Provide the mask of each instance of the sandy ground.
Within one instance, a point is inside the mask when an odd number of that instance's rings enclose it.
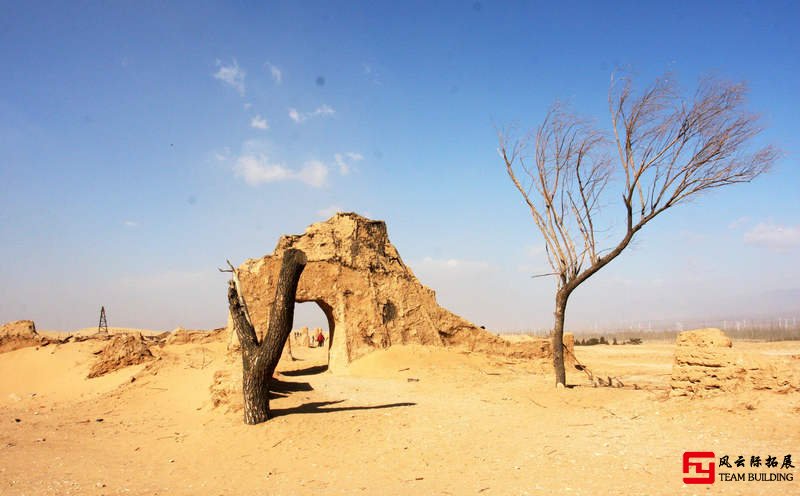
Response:
[[[297,361],[283,360],[279,368],[283,372],[272,403],[274,419],[255,427],[242,424],[241,413],[213,407],[208,393],[214,372],[225,364],[224,343],[171,345],[159,350],[156,365],[129,367],[97,379],[84,379],[100,343],[90,341],[19,350],[0,355],[0,495],[108,494],[177,495],[475,494],[488,495],[561,494],[800,494],[800,482],[718,482],[709,486],[683,485],[681,463],[683,451],[712,451],[720,455],[793,456],[795,466],[800,467],[800,395],[759,392],[696,400],[667,397],[673,347],[669,344],[578,347],[577,357],[599,374],[621,376],[626,384],[639,384],[643,389],[592,388],[582,373],[572,369],[567,379],[576,387],[564,390],[553,389],[549,365],[423,347],[399,347],[371,354],[353,363],[346,377],[324,372],[325,350],[294,347]],[[800,342],[734,344],[770,356],[800,354]]]

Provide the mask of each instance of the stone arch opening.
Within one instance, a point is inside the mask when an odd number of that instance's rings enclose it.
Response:
[[[330,364],[330,352],[334,340],[336,325],[332,306],[321,299],[310,299],[296,298],[295,320],[294,329],[308,328],[310,333],[318,328],[322,329],[324,336],[325,334],[326,363]]]

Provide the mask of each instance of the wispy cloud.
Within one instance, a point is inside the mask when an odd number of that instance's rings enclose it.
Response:
[[[267,120],[259,115],[257,115],[251,119],[250,125],[254,128],[263,130],[267,130],[269,127]]]
[[[334,156],[335,162],[338,167],[340,175],[346,175],[350,173],[352,169],[352,164],[359,161],[363,160],[364,156],[359,153],[353,152],[349,152],[342,154],[337,152]]]
[[[273,80],[276,84],[282,84],[282,73],[281,69],[274,65],[269,62],[265,62],[265,66],[270,72],[271,76]]]
[[[234,88],[243,97],[245,93],[245,78],[246,74],[244,70],[239,67],[235,58],[231,65],[225,65],[219,60],[216,61],[216,65],[220,68],[213,76],[215,78]]]
[[[281,163],[271,162],[265,154],[250,154],[238,157],[234,167],[234,172],[237,177],[242,177],[246,183],[252,186],[256,186],[266,183],[294,180],[302,182],[316,188],[324,186],[327,180],[328,168],[324,163],[314,160],[306,162],[299,170],[292,169]]]
[[[295,123],[302,123],[311,118],[318,117],[327,117],[335,114],[335,110],[327,104],[324,104],[313,111],[309,112],[300,112],[294,108],[289,108],[288,115]]]
[[[322,187],[326,182],[328,174],[328,167],[323,162],[316,160],[306,161],[302,168],[296,173],[296,178],[301,181],[314,187]]]
[[[238,158],[234,167],[234,171],[237,176],[243,178],[249,184],[254,186],[264,183],[286,180],[290,178],[290,170],[281,163],[271,163],[267,157],[263,155],[246,155]]]
[[[123,223],[125,227],[130,228],[135,228],[139,226],[139,223],[135,221],[131,220],[125,220],[124,223]]]
[[[319,217],[327,219],[338,213],[343,211],[341,207],[337,205],[331,205],[331,206],[318,210],[317,214]]]
[[[768,222],[761,222],[748,231],[744,235],[744,239],[746,243],[763,246],[773,251],[786,251],[800,246],[800,225],[794,226],[784,226]]]

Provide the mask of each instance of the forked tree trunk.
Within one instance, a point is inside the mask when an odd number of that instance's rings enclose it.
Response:
[[[229,306],[235,328],[241,345],[243,366],[244,420],[247,424],[257,424],[270,419],[269,400],[269,390],[270,382],[292,327],[296,292],[299,279],[306,265],[306,256],[301,250],[289,249],[284,252],[281,268],[274,297],[274,301],[268,320],[268,328],[260,344],[256,333],[245,312],[234,280],[230,280],[228,294]]]
[[[556,297],[555,322],[552,342],[554,367],[556,382],[556,386],[561,385],[566,387],[566,376],[564,358],[563,336],[564,330],[565,312],[569,296],[568,292],[558,291]]]

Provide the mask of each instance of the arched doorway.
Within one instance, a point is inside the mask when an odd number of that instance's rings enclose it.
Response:
[[[324,365],[327,369],[330,359],[330,350],[335,331],[335,324],[331,306],[321,300],[304,301],[298,300],[295,306],[293,329],[293,335],[298,348],[295,354],[316,363],[314,365]],[[316,334],[317,329],[322,332],[324,339],[324,344],[321,350],[317,345]]]

